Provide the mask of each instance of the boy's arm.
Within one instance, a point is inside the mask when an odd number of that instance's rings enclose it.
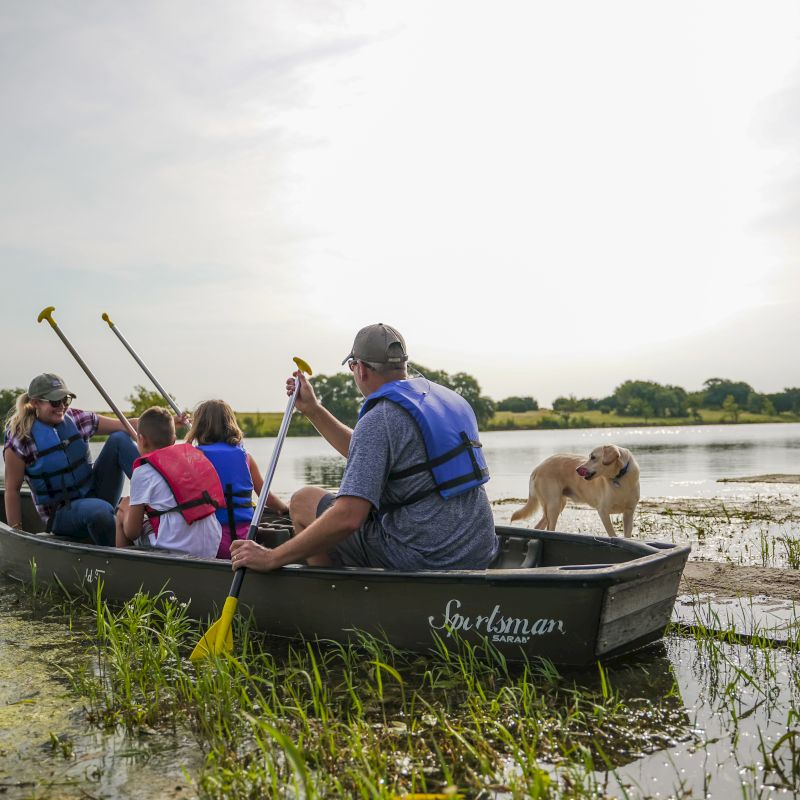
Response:
[[[129,505],[123,513],[123,520],[122,525],[123,533],[126,539],[131,542],[138,538],[142,532],[145,510],[145,504],[135,505]]]
[[[119,548],[129,547],[141,535],[144,515],[144,505],[130,506],[130,497],[123,497],[118,504],[116,515],[116,523],[115,546]]]

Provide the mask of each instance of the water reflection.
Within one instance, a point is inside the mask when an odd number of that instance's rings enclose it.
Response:
[[[628,710],[627,723],[624,727],[609,726],[604,736],[603,751],[610,759],[609,766],[616,768],[631,764],[646,755],[672,747],[678,741],[684,741],[692,737],[691,721],[683,700],[672,662],[662,641],[652,646],[607,665],[605,675],[610,691],[615,691]],[[578,686],[592,687],[589,674],[575,681]]]
[[[0,794],[4,798],[69,798],[108,797],[137,798],[194,796],[183,768],[196,773],[202,759],[193,739],[166,731],[143,738],[130,737],[121,732],[97,730],[88,723],[81,699],[75,696],[60,668],[77,668],[86,663],[85,639],[78,619],[70,619],[69,626],[53,609],[33,607],[16,586],[0,578]]]
[[[340,484],[343,476],[346,463],[343,457],[311,457],[303,460],[302,465],[303,480],[306,485],[312,485],[327,489],[336,489]]]

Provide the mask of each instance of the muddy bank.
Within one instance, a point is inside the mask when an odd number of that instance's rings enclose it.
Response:
[[[688,594],[711,593],[721,598],[730,597],[765,596],[800,601],[800,571],[783,568],[744,566],[711,562],[691,561],[686,564],[681,583],[680,592]]]
[[[717,479],[717,483],[758,483],[781,484],[800,484],[800,474],[764,474],[760,475]]]

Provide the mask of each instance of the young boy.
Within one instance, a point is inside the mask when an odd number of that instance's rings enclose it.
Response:
[[[116,547],[149,545],[204,558],[215,558],[223,532],[214,512],[225,504],[224,494],[214,466],[201,451],[188,443],[175,444],[176,433],[172,417],[165,408],[153,407],[144,412],[139,419],[137,443],[141,456],[134,462],[130,485],[130,496],[121,502],[117,516]]]

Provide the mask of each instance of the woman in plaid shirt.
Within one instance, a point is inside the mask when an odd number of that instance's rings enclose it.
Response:
[[[130,477],[134,460],[138,455],[137,448],[118,419],[105,417],[69,407],[74,395],[59,376],[47,372],[34,378],[26,392],[19,396],[6,428],[3,448],[5,468],[5,505],[7,524],[20,529],[22,522],[20,489],[26,479],[32,491],[37,510],[47,526],[56,535],[79,538],[88,534],[94,544],[114,547],[115,537],[114,509],[120,498],[125,475]],[[92,464],[87,441],[96,434],[109,436],[96,462]],[[131,423],[135,429],[139,420],[132,418]]]

